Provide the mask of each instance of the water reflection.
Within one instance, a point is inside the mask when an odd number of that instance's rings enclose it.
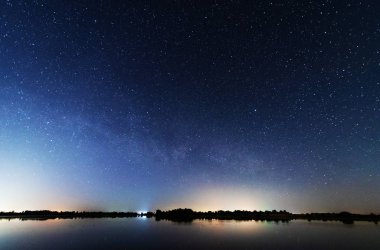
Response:
[[[64,220],[60,219],[41,221],[0,220],[0,249],[133,249],[248,249],[380,249],[380,227],[372,223],[359,222],[352,225],[345,225],[341,223],[296,221],[286,223],[222,220],[196,220],[191,223],[179,223],[142,218],[125,218],[115,219],[103,218],[101,219],[84,219]]]

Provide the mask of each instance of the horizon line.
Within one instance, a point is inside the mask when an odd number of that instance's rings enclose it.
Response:
[[[333,214],[346,213],[360,215],[380,215],[380,213],[371,212],[367,213],[357,213],[351,212],[347,210],[342,210],[338,212],[320,212],[312,211],[308,212],[296,213],[290,212],[284,209],[280,210],[272,209],[274,210],[249,210],[243,209],[227,210],[217,209],[219,210],[198,211],[185,207],[181,207],[177,208],[164,210],[162,209],[155,209],[155,212],[147,210],[130,211],[124,210],[125,211],[117,210],[110,211],[98,210],[56,210],[44,209],[30,210],[28,209],[16,212],[15,210],[9,211],[0,211],[0,213],[8,213],[19,214],[27,212],[45,212],[68,213],[132,213],[141,214],[154,213],[158,211],[165,212],[173,211],[178,210],[190,210],[197,213],[204,213],[213,212],[211,213],[220,212],[262,212],[277,213],[284,212],[292,214]]]

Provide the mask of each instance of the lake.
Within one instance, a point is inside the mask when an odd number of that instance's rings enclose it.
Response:
[[[40,221],[30,220],[23,221],[16,219],[12,220],[0,219],[0,248],[9,250],[16,249],[52,249],[56,250],[63,249],[380,249],[380,226],[373,223],[359,222],[349,225],[338,222],[322,222],[292,221],[287,223],[263,222],[250,221],[196,220],[190,223],[179,223],[168,221],[156,221],[152,218],[103,218],[99,219],[60,219]]]

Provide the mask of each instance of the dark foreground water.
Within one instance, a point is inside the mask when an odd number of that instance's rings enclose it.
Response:
[[[373,223],[362,223],[358,222],[353,225],[346,225],[342,223],[322,222],[292,221],[288,223],[260,222],[250,221],[195,221],[191,223],[179,223],[164,221],[157,222],[153,219],[139,218],[133,218],[111,219],[105,218],[103,219],[63,219],[40,221],[0,220],[0,249],[51,249],[55,250],[64,249],[206,249],[380,249],[380,226]]]

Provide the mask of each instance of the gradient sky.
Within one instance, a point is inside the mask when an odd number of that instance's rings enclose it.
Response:
[[[12,1],[0,2],[0,210],[50,209],[55,210],[133,210],[137,211],[188,207],[196,210],[241,209],[286,209],[293,212],[329,211],[380,212],[380,4],[376,1],[153,1],[138,1]]]

